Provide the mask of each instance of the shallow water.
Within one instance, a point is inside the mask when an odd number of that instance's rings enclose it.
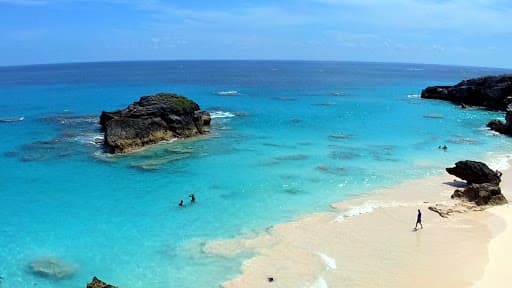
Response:
[[[436,84],[453,84],[468,77],[511,72],[494,69],[424,65],[339,62],[235,61],[187,61],[181,62],[128,62],[0,67],[0,118],[24,117],[23,121],[0,123],[3,140],[0,144],[0,274],[3,287],[82,287],[95,275],[121,287],[213,287],[237,274],[243,257],[232,259],[211,256],[201,252],[204,241],[258,232],[275,223],[289,220],[303,213],[329,209],[329,203],[351,197],[370,189],[432,174],[460,159],[486,159],[491,151],[495,154],[504,153],[511,140],[482,129],[490,118],[504,117],[501,113],[472,109],[462,110],[452,104],[417,98],[423,87]],[[95,120],[101,111],[121,108],[143,96],[161,91],[181,93],[197,101],[203,109],[216,112],[210,137],[198,140],[175,141],[125,156],[104,155],[93,139],[101,135]],[[31,260],[50,256],[79,266],[73,277],[58,280],[41,277],[28,270]],[[194,192],[199,201],[180,210],[176,203]],[[438,145],[448,145],[448,151],[438,149]]]

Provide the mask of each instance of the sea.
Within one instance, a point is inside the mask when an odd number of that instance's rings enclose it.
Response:
[[[331,210],[330,203],[356,197],[373,189],[387,187],[409,180],[435,175],[458,160],[468,159],[477,160],[498,159],[510,152],[511,139],[491,132],[484,126],[490,119],[504,119],[504,113],[473,108],[463,109],[450,103],[420,98],[421,90],[430,85],[452,85],[464,79],[480,76],[512,73],[503,69],[414,64],[294,61],[150,61],[146,62],[109,62],[0,67],[0,288],[83,288],[95,276],[114,285],[127,288],[216,287],[240,273],[243,261],[253,256],[250,251],[230,258],[207,254],[203,248],[208,241],[258,235],[275,224],[290,221],[308,213]],[[100,112],[124,108],[142,96],[170,91],[191,98],[213,116],[210,135],[198,139],[169,141],[126,155],[104,154],[101,144],[103,135],[98,124]],[[35,270],[34,265],[46,261],[55,278]],[[193,192],[198,200],[191,204],[189,197]],[[180,200],[185,200],[185,207],[177,207]]]

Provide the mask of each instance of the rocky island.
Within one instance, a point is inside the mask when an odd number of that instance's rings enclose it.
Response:
[[[499,76],[489,76],[465,80],[453,86],[433,86],[425,88],[421,93],[421,98],[430,99],[435,99],[449,101],[464,107],[468,105],[482,107],[493,110],[506,111],[506,121],[494,120],[490,121],[486,126],[497,132],[512,136],[512,75],[501,75]]]
[[[210,114],[205,111],[200,111],[199,105],[186,97],[175,94],[167,93],[159,93],[154,95],[144,96],[124,109],[111,112],[102,111],[100,118],[100,124],[104,133],[104,142],[105,150],[111,153],[125,153],[153,144],[163,141],[175,138],[185,138],[202,135],[208,133],[211,120]]]

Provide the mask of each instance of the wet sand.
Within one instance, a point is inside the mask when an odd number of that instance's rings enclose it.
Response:
[[[467,211],[463,213],[454,213],[445,219],[427,208],[436,204],[455,206],[458,202],[449,197],[459,183],[453,176],[444,173],[439,176],[409,181],[393,187],[372,191],[357,199],[333,204],[331,212],[307,215],[295,221],[277,225],[261,235],[251,238],[230,239],[208,243],[204,248],[206,252],[231,258],[250,249],[257,255],[243,263],[240,276],[223,283],[223,287],[417,287],[471,287],[477,283],[477,287],[503,287],[512,278],[504,271],[512,249],[504,244],[512,240],[512,207],[506,206],[497,207],[484,211]],[[422,210],[424,229],[414,229],[417,208]],[[512,200],[510,181],[506,180],[501,184],[505,195]],[[511,169],[504,171],[503,179],[512,179]]]

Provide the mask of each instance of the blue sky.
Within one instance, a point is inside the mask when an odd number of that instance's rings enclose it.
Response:
[[[512,68],[512,0],[334,0],[228,1],[182,0],[169,1],[159,0],[0,0],[0,65],[98,61],[180,59],[280,59],[335,60],[427,63],[469,65]]]

